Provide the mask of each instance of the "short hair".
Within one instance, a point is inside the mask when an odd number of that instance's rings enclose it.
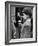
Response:
[[[32,15],[32,9],[28,8],[27,9],[23,9],[23,12],[21,13],[26,13],[24,14],[29,15],[30,19]]]

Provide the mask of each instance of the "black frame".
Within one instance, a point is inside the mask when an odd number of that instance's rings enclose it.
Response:
[[[18,2],[6,1],[5,4],[5,43],[6,45],[13,44],[17,44],[28,43],[33,43],[37,42],[37,3],[33,3],[23,2]],[[36,5],[36,24],[35,22],[36,26],[36,41],[33,41],[29,42],[31,41],[25,42],[21,42],[9,43],[8,41],[8,6],[9,2],[11,5],[11,3],[20,4],[29,4]],[[7,29],[6,26],[6,21],[7,21]],[[15,6],[16,6],[16,5],[15,4]],[[6,18],[6,16],[7,16],[7,17]],[[7,20],[6,20],[6,19],[7,19]]]

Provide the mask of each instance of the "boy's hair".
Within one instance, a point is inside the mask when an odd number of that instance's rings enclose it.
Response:
[[[32,9],[30,8],[25,8],[27,9],[24,8],[22,12],[22,13],[26,13],[24,14],[29,15],[30,19],[32,15]]]

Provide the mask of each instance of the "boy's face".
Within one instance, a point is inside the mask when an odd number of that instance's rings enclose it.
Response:
[[[26,19],[29,17],[29,16],[24,13],[23,14],[23,18]]]
[[[29,18],[29,15],[27,15],[24,13],[23,12],[23,16],[20,17],[23,17],[25,19]]]

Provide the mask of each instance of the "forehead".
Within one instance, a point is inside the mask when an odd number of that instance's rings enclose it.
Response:
[[[23,16],[25,16],[29,17],[29,14],[27,14],[23,13]]]

